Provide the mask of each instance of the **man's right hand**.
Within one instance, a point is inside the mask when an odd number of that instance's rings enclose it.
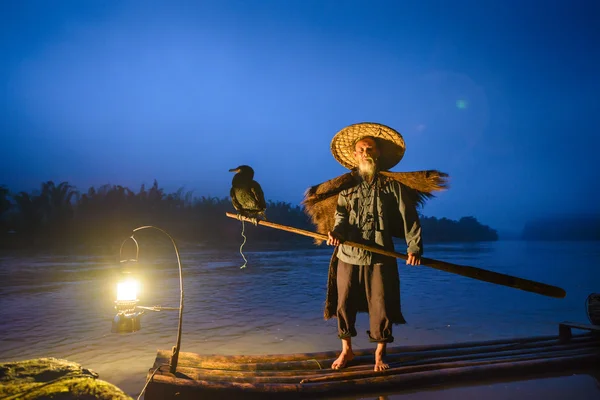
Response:
[[[330,230],[328,233],[327,245],[337,246],[341,243],[340,239],[337,234],[333,233]]]
[[[407,265],[413,265],[413,266],[422,264],[421,263],[421,259],[419,254],[413,253],[408,253],[408,256],[406,262]]]

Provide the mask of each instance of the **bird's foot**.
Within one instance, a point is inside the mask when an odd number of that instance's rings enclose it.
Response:
[[[258,224],[258,219],[257,217],[253,217],[252,219],[251,217],[251,221],[256,227]]]

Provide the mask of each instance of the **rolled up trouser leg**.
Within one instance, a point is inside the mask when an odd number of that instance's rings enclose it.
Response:
[[[340,339],[352,337],[357,335],[355,327],[357,308],[357,303],[356,299],[357,291],[361,290],[358,277],[359,267],[338,260],[337,275],[337,281],[338,301],[337,306],[338,336]]]
[[[383,268],[394,268],[394,266],[387,266],[379,263],[371,266],[361,266],[364,278],[366,294],[369,310],[370,331],[367,331],[371,342],[383,342],[388,343],[393,342],[392,329],[393,325],[388,317],[386,303],[386,286],[390,284],[383,277]]]

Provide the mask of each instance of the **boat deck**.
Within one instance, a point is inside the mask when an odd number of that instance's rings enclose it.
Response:
[[[293,354],[224,356],[220,355],[202,355],[180,351],[176,374],[169,374],[171,351],[159,350],[153,367],[149,372],[145,399],[184,398],[287,398],[328,397],[360,393],[402,392],[473,383],[513,379],[519,380],[542,374],[564,375],[599,368],[600,364],[600,326],[563,323],[559,325],[559,335],[447,344],[398,347],[388,347],[386,359],[391,369],[373,372],[373,349],[355,351],[356,357],[343,370],[333,370],[329,367],[338,355],[338,351]],[[586,333],[574,335],[570,328],[585,329]]]

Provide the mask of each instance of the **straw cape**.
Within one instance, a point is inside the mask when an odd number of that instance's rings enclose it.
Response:
[[[405,150],[405,143],[400,133],[389,127],[378,123],[359,123],[344,128],[335,135],[331,143],[331,150],[335,159],[351,171],[328,181],[310,187],[306,192],[302,203],[306,212],[319,233],[326,234],[333,229],[335,212],[338,194],[343,190],[356,186],[360,181],[354,154],[355,143],[362,138],[369,136],[375,138],[380,154],[378,164],[380,169],[379,173],[385,179],[394,180],[403,185],[403,192],[408,194],[405,201],[412,202],[419,208],[430,198],[434,196],[432,192],[446,189],[448,177],[446,173],[435,170],[404,172],[392,172],[388,170],[396,165],[403,157]],[[336,279],[337,267],[337,246],[333,253],[329,267],[327,297],[325,306],[324,317],[328,319],[336,315],[337,299]],[[395,323],[404,323],[398,300],[398,309],[391,312],[391,320]],[[405,234],[400,230],[392,233],[393,236],[403,238]],[[322,240],[316,240],[316,244],[321,244]],[[366,308],[358,311],[367,312]]]

